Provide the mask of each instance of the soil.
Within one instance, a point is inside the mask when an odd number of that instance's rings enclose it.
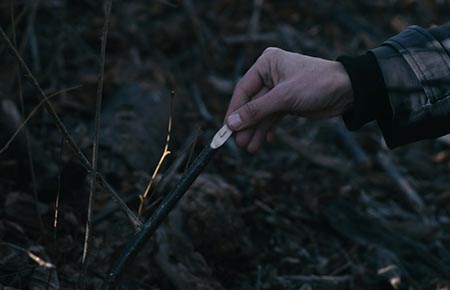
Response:
[[[230,140],[207,167],[160,228],[125,272],[118,289],[228,289],[232,290],[323,289],[448,289],[450,285],[450,146],[442,140],[426,140],[388,151],[376,124],[370,123],[357,132],[349,133],[339,119],[312,120],[291,116],[283,119],[274,141],[254,155],[243,152]],[[159,161],[166,142],[169,115],[172,119],[169,147],[171,153],[164,161],[144,202],[140,220],[147,219],[212,135],[220,127],[235,83],[269,45],[330,60],[342,55],[360,55],[411,25],[428,27],[449,23],[449,1],[406,0],[346,1],[239,1],[141,0],[135,1],[113,1],[107,41],[99,154],[99,171],[137,216],[144,191]],[[91,243],[85,268],[82,261],[90,186],[88,171],[57,128],[51,114],[40,105],[40,95],[3,41],[0,45],[0,146],[4,145],[34,108],[39,108],[8,148],[0,154],[0,289],[98,289],[137,228],[106,189],[98,186],[94,199]],[[0,26],[14,43],[42,89],[49,95],[57,113],[84,154],[91,160],[101,40],[105,18],[101,1],[72,1],[56,0],[26,1],[13,0],[0,2]]]

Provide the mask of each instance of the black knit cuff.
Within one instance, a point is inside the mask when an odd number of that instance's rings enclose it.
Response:
[[[353,108],[343,115],[344,122],[349,130],[357,130],[370,121],[388,118],[392,117],[392,112],[387,93],[387,91],[382,74],[375,57],[370,51],[364,55],[355,57],[343,56],[339,57],[337,61],[341,62],[345,68],[350,78],[353,90],[354,101]]]

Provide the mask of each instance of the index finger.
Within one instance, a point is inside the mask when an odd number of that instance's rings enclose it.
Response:
[[[262,63],[258,60],[245,74],[237,84],[234,89],[232,97],[229,104],[225,118],[226,119],[228,115],[235,111],[243,105],[253,98],[253,96],[257,93],[263,88],[264,84],[263,79],[261,75],[261,69]]]

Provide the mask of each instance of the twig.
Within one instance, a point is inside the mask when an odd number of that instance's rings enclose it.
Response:
[[[171,137],[172,125],[172,120],[173,100],[175,92],[174,90],[171,91],[170,108],[170,113],[168,123],[166,141],[162,154],[157,165],[145,190],[144,194],[140,195],[139,194],[140,203],[138,213],[138,218],[142,217],[141,216],[145,200],[160,169],[163,163],[167,156],[171,154],[171,150],[170,152],[169,147]]]
[[[214,120],[213,116],[209,111],[201,95],[197,85],[193,84],[191,87],[191,95],[195,103],[200,114],[200,115],[206,123],[207,126],[211,126],[216,127],[223,125]],[[233,139],[230,139],[229,141],[225,143],[225,145],[234,156],[238,156],[240,155],[240,151]],[[186,164],[186,169],[189,164],[189,162],[190,158],[189,158],[187,163]]]
[[[381,248],[376,249],[377,257],[377,269],[378,267],[377,273],[382,279],[387,281],[391,285],[392,289],[403,289],[400,288],[402,281],[402,276],[405,276],[405,270],[400,266],[400,262],[397,256],[393,253],[388,250]]]
[[[164,219],[170,212],[204,168],[213,157],[217,150],[211,148],[209,144],[208,144],[199,155],[186,173],[178,182],[175,187],[164,199],[156,210],[145,223],[141,226],[139,230],[134,236],[125,249],[120,257],[116,262],[111,271],[107,276],[106,280],[100,289],[103,290],[110,290],[114,288],[119,281],[122,274],[129,266],[148,240],[157,229]]]
[[[64,138],[61,138],[60,152],[59,169],[58,179],[57,192],[55,203],[54,221],[53,225],[54,229],[54,242],[56,246],[57,227],[58,225],[59,207],[60,200],[61,186],[61,178],[63,163],[64,143]]]
[[[171,136],[172,124],[172,116],[169,117],[167,133],[166,142],[163,152],[156,167],[146,188],[144,193],[140,196],[139,194],[140,202],[138,213],[138,217],[141,217],[142,212],[145,200],[158,173],[160,169],[160,168],[167,156],[171,154],[171,152],[169,149],[169,145]]]
[[[200,128],[196,128],[186,140],[182,147],[182,149],[179,155],[173,163],[171,164],[162,178],[158,183],[154,191],[164,194],[170,182],[177,172],[183,163],[186,158],[186,164],[188,167],[190,163],[190,159],[193,149],[194,149],[199,137],[202,132]],[[188,170],[186,167],[184,171]]]
[[[422,213],[424,209],[424,204],[422,199],[418,193],[414,189],[406,179],[399,171],[387,154],[380,151],[377,155],[377,160],[379,164],[389,176],[396,184],[400,190],[401,196],[413,209],[419,213]]]
[[[355,160],[359,168],[365,171],[371,170],[372,166],[372,161],[367,154],[361,147],[360,145],[351,133],[345,128],[344,128],[342,124],[338,123],[335,127],[337,134],[338,138],[341,143],[349,152]]]
[[[208,125],[210,125],[214,124],[214,118],[208,110],[206,106],[206,105],[201,97],[198,87],[194,84],[193,86],[192,84],[192,93],[191,95],[196,105],[201,116]]]
[[[11,248],[17,251],[27,254],[29,257],[31,259],[39,265],[39,266],[47,268],[55,268],[55,266],[51,263],[44,260],[30,251],[26,249],[16,245],[6,242],[0,242],[0,245],[6,246]]]
[[[27,130],[25,133],[25,140],[27,151],[30,172],[32,183],[32,190],[36,213],[40,227],[42,232],[44,232],[44,226],[41,215],[40,215],[38,203],[39,203],[38,195],[37,190],[37,184],[35,170],[33,160],[32,147],[31,149],[30,137]],[[25,114],[25,109],[23,95],[23,88],[22,81],[20,73],[20,67],[17,71],[18,86],[21,114],[23,117]],[[11,5],[11,20],[13,39],[13,43],[14,47],[17,47],[16,39],[14,13],[13,5]],[[35,3],[36,7],[39,4]]]
[[[253,11],[248,24],[248,28],[247,32],[245,36],[246,41],[252,38],[256,35],[259,29],[259,21],[261,13],[261,8],[263,4],[263,0],[253,0]],[[234,76],[236,81],[242,76],[242,72],[245,62],[246,57],[249,53],[250,46],[247,41],[244,46],[241,50],[236,62],[234,72]]]
[[[88,208],[86,227],[85,236],[82,259],[82,264],[84,264],[82,288],[83,290],[86,286],[87,263],[86,261],[91,241],[93,206],[95,196],[97,179],[96,176],[98,161],[98,152],[100,125],[101,109],[103,92],[104,72],[106,53],[106,46],[112,6],[112,0],[106,0],[105,13],[105,18],[102,35],[99,68],[98,82],[97,86],[96,105],[94,131],[92,161],[92,169],[90,177],[90,188]]]
[[[61,120],[52,104],[32,73],[18,52],[8,38],[2,27],[0,27],[0,35],[7,48],[14,57],[25,73],[25,75],[30,81],[32,86],[38,91],[40,96],[45,102],[46,108],[54,120],[57,127],[67,142],[70,148],[86,170],[90,173],[94,170],[93,169],[89,161],[76,143]],[[134,213],[129,209],[125,202],[121,199],[119,195],[105,179],[100,173],[95,171],[100,184],[106,191],[111,193],[120,205],[122,210],[127,214],[135,226],[140,226],[141,223]]]
[[[264,0],[254,0],[253,3],[253,10],[249,23],[249,31],[248,29],[249,35],[253,35],[257,33],[259,29],[259,27],[260,17]]]
[[[187,155],[187,159],[185,164],[184,173],[189,169],[193,155],[194,155],[195,147],[197,140],[196,138],[193,143],[190,149],[188,154]],[[198,134],[197,137],[198,138],[200,134]]]
[[[184,148],[176,159],[169,167],[163,177],[161,181],[159,181],[155,191],[164,193],[172,178],[176,173],[183,163],[189,150],[188,149],[194,145],[200,133],[198,128],[191,136],[183,147]],[[109,206],[96,215],[93,221],[94,225],[102,221],[112,214],[117,210],[117,204],[113,204],[115,205]],[[124,202],[128,203],[135,199],[135,196],[130,195],[124,198]]]

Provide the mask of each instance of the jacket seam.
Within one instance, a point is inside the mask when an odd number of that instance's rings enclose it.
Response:
[[[450,58],[446,52],[446,50],[443,46],[441,42],[435,38],[432,34],[427,31],[423,29],[419,29],[419,27],[412,27],[412,29],[413,29],[425,37],[429,42],[435,48],[437,53],[445,64],[446,64],[447,68],[450,69]]]
[[[413,55],[402,43],[395,39],[390,39],[389,42],[391,42],[395,43],[394,47],[398,50],[399,54],[403,57],[410,66],[414,73],[416,70],[419,74],[419,76],[417,76],[419,81],[422,85],[424,89],[425,95],[427,99],[427,103],[431,103],[432,98],[433,99],[437,99],[434,93],[431,89],[426,83],[428,80],[423,70]],[[414,62],[414,67],[411,66],[410,61]]]

